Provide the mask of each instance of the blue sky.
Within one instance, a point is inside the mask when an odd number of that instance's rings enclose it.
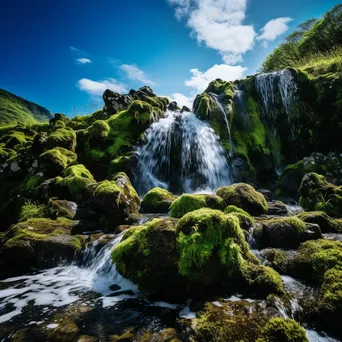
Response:
[[[121,93],[148,83],[158,95],[169,96],[185,104],[191,102],[192,97],[203,90],[209,81],[218,77],[229,80],[255,73],[269,52],[280,43],[286,35],[304,20],[321,15],[339,2],[331,0],[178,0],[132,0],[128,1],[114,0],[61,0],[57,1],[35,0],[13,0],[2,3],[0,17],[1,42],[0,65],[0,87],[44,106],[53,112],[61,112],[69,115],[89,113],[92,109],[102,107],[101,93],[108,87]]]

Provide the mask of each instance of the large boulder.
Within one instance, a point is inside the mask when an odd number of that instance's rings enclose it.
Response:
[[[154,188],[148,192],[143,198],[141,203],[141,207],[144,212],[151,213],[168,213],[171,204],[176,200],[176,196],[175,196],[170,192],[164,189],[158,188]]]
[[[1,235],[0,240],[1,244],[0,251],[0,259],[3,264],[3,268],[5,272],[16,274],[27,271],[31,268],[44,268],[54,266],[62,260],[70,260],[74,258],[75,254],[81,251],[85,244],[85,237],[76,235],[72,236],[70,234],[74,222],[64,218],[54,220],[43,218],[34,218],[17,224],[11,227],[9,231]]]
[[[107,89],[103,94],[103,98],[105,105],[103,109],[103,111],[107,117],[108,116],[115,114],[119,111],[125,109],[127,109],[132,102],[133,102],[133,98],[129,95],[122,95],[111,90]]]
[[[175,226],[177,221],[173,219],[156,219],[141,226],[133,227],[126,232],[121,242],[113,249],[112,256],[113,261],[116,265],[118,271],[125,277],[137,284],[140,289],[148,293],[153,293],[170,290],[180,285],[183,286],[185,282],[178,272],[178,266],[179,252],[177,246]]]
[[[320,229],[318,225],[316,224],[305,223],[296,217],[285,217],[283,218],[276,218],[262,221],[262,229],[261,236],[258,236],[259,244],[261,248],[271,247],[276,248],[295,248],[299,246],[302,242],[309,240],[318,239],[322,237]]]
[[[107,180],[94,184],[89,187],[92,191],[91,202],[98,211],[104,214],[107,225],[107,229],[111,231],[124,222],[128,218],[130,214],[138,212],[140,201],[139,197],[132,185],[128,177],[124,173],[116,174],[111,181]]]
[[[49,134],[47,138],[46,137],[45,145],[47,149],[51,149],[57,147],[61,147],[71,151],[75,152],[76,144],[76,134],[74,130],[70,128],[60,128]]]
[[[226,206],[230,205],[234,205],[244,210],[250,214],[254,216],[258,216],[267,213],[268,207],[267,201],[263,195],[255,190],[251,185],[243,183],[238,183],[230,186],[222,187],[217,190],[216,193],[218,196],[222,197]]]
[[[342,217],[342,186],[337,186],[333,184],[326,181],[325,177],[316,173],[310,173],[305,175],[301,183],[299,191],[301,196],[300,199],[300,204],[305,210],[310,211],[324,211],[329,215],[335,217]]]
[[[195,195],[187,194],[183,194],[171,204],[170,211],[170,216],[173,217],[179,218],[183,216],[187,213],[202,208],[208,208],[222,210],[224,209],[224,204],[222,198],[216,195],[202,194]]]
[[[303,221],[305,222],[319,225],[320,228],[322,233],[341,233],[342,231],[342,219],[335,219],[328,216],[325,212],[321,211],[314,211],[310,212],[303,212],[298,214],[297,217]]]

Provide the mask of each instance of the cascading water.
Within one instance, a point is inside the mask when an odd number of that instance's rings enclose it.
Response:
[[[226,111],[224,107],[220,101],[218,95],[214,93],[210,93],[209,95],[214,99],[217,105],[220,109],[223,115],[224,120],[227,128],[227,131],[230,142],[232,142],[231,135],[230,125],[229,122]]]
[[[162,187],[174,192],[194,192],[204,190],[213,190],[221,186],[231,184],[230,172],[225,153],[214,130],[206,123],[197,118],[194,113],[190,112],[179,113],[168,111],[162,119],[155,123],[147,130],[145,144],[137,150],[138,164],[134,182],[139,193],[143,194],[152,188],[156,186]]]
[[[135,285],[121,276],[117,271],[111,260],[111,252],[114,246],[121,242],[122,234],[105,243],[105,246],[97,253],[98,246],[101,242],[101,239],[95,242],[92,246],[85,250],[83,260],[81,266],[74,265],[55,267],[34,275],[26,275],[7,279],[0,282],[2,286],[10,284],[8,288],[0,291],[1,304],[0,305],[0,323],[5,322],[22,313],[31,302],[36,306],[46,306],[59,307],[72,304],[81,298],[82,293],[89,291],[94,291],[102,295],[103,305],[133,296],[121,294],[117,291],[109,289],[114,283],[117,289],[134,294],[139,293]],[[118,293],[117,297],[114,293]]]
[[[266,118],[274,122],[274,113],[275,99],[276,89],[278,89],[281,96],[282,103],[288,116],[288,120],[290,121],[291,115],[291,105],[295,96],[297,90],[297,86],[291,73],[289,70],[285,69],[285,70],[278,71],[270,73],[264,73],[257,75],[255,82],[255,86],[258,93],[261,99],[263,107],[263,113]]]

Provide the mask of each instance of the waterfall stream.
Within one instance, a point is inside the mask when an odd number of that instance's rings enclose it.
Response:
[[[288,116],[289,122],[291,118],[291,105],[295,96],[297,90],[297,86],[291,73],[289,70],[285,69],[285,70],[278,71],[270,73],[264,73],[257,75],[255,82],[255,86],[258,93],[261,99],[263,107],[263,112],[265,119],[271,120],[271,122],[275,123],[274,111],[275,103],[275,98],[276,90],[278,89],[281,97],[282,103]]]
[[[135,175],[134,183],[139,193],[143,194],[156,186],[164,188],[174,192],[187,192],[191,193],[201,191],[212,191],[221,186],[231,184],[230,172],[225,153],[221,145],[218,137],[210,126],[206,123],[197,118],[195,114],[191,112],[185,112],[181,114],[177,112],[168,111],[162,119],[152,124],[145,134],[145,143],[137,149],[138,165]]]

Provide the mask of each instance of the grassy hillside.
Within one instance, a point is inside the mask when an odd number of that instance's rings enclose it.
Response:
[[[18,122],[29,124],[37,123],[37,121],[45,121],[49,120],[52,116],[50,112],[45,108],[34,103],[17,96],[7,91],[0,89],[0,125],[4,126],[7,125],[15,124]]]

